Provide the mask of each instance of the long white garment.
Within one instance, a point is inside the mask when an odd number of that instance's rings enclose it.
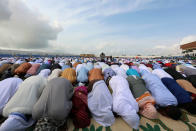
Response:
[[[128,77],[125,70],[123,68],[117,67],[116,67],[114,71],[116,74],[117,75],[121,76],[126,79]]]
[[[50,75],[49,74],[48,80],[50,80],[54,78],[59,77],[61,75],[62,71],[61,69],[54,69]]]
[[[127,73],[127,71],[129,68],[129,66],[125,64],[123,64],[119,67],[125,70]]]
[[[101,69],[103,68],[97,63],[95,65],[94,63],[94,68]]]
[[[193,65],[189,64],[184,64],[184,66],[194,69],[196,69]]]
[[[76,68],[76,76],[78,74],[79,70],[83,67],[87,68],[86,67],[84,64],[78,64]]]
[[[13,64],[21,64],[25,62],[26,61],[20,59],[18,60]]]
[[[18,115],[10,114],[9,116],[0,127],[0,131],[24,131],[29,127],[33,125],[35,121],[31,118],[29,118],[31,119],[27,121],[22,117]],[[23,115],[22,113],[21,115]]]
[[[46,78],[48,78],[48,77],[51,72],[51,70],[49,69],[42,69],[44,70],[40,70],[42,71],[38,74]]]
[[[0,114],[1,116],[4,107],[12,96],[14,95],[17,90],[19,85],[23,82],[23,80],[19,78],[10,78],[6,79],[2,81],[0,81]]]
[[[143,70],[142,73],[142,77],[144,80],[146,84],[146,88],[150,91],[152,95],[155,99],[157,105],[164,107],[171,105],[177,106],[176,105],[178,104],[177,100],[173,94],[168,90],[162,82],[160,78],[158,76],[148,72],[148,71]]]
[[[135,129],[138,129],[139,123],[140,118],[139,117],[137,113],[139,111],[139,107],[138,104],[132,94],[129,88],[129,85],[126,79],[120,76],[113,76],[110,81],[109,84],[113,91],[112,95],[113,97],[113,111],[117,113],[118,115],[122,116],[122,117],[129,125],[130,126]]]
[[[143,64],[140,64],[138,68],[139,68],[140,71],[145,70],[149,72],[150,72],[149,68]]]
[[[186,76],[195,75],[196,75],[196,71],[195,67],[193,68],[192,69],[189,65],[188,67],[186,66],[182,66],[183,72]]]
[[[61,63],[57,63],[62,67],[66,64],[63,62],[59,62]]]
[[[103,73],[105,69],[109,68],[109,65],[108,65],[103,62],[99,62],[100,67],[101,65],[102,71]]]
[[[173,79],[173,77],[162,69],[156,69],[152,71],[152,75],[153,74],[157,75],[160,79],[165,78],[169,78]]]
[[[23,81],[19,86],[19,87],[17,91],[14,95],[9,101],[6,105],[3,110],[3,115],[4,117],[8,117],[9,114],[13,112],[17,112],[25,114],[29,114],[31,115],[34,104],[36,103],[40,96],[46,84],[47,80],[43,77],[39,75],[35,76],[32,76]]]
[[[88,104],[89,110],[90,110],[93,117],[98,123],[104,126],[110,126],[114,123],[115,119],[113,114],[112,111],[112,105],[113,99],[112,101],[112,96],[109,91],[107,87],[107,86],[103,80],[97,81],[99,82],[94,83],[92,91],[89,93],[88,94]]]
[[[111,65],[112,70],[114,70],[114,71],[118,68],[120,67],[117,65]]]
[[[89,62],[88,62],[86,66],[87,70],[89,71],[94,68],[94,67],[93,63]]]

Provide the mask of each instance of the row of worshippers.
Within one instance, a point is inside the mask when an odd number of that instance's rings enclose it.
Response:
[[[92,59],[86,58],[82,59],[64,58],[57,58],[53,59],[45,58],[38,58],[36,59],[32,59],[26,60],[28,59],[23,59],[15,60],[11,59],[0,60],[0,80],[3,80],[7,78],[14,77],[12,76],[17,75],[21,78],[24,79],[29,77],[30,76],[39,74],[40,71],[44,69],[50,69],[51,71],[58,68],[59,69],[63,70],[67,68],[72,68],[72,67],[76,68],[77,64],[81,63],[85,65],[88,70],[89,71],[92,67],[92,62],[94,66],[95,65],[101,65],[102,68],[106,68],[111,65],[115,64],[124,66],[124,63],[130,66],[142,64],[144,64],[148,67],[153,68],[154,63],[159,63],[162,67],[166,68],[164,67],[176,68],[177,71],[182,71],[183,69],[183,74],[190,77],[186,79],[192,80],[192,82],[195,77],[195,73],[192,65],[195,62],[191,61],[186,62],[184,61],[175,61],[178,63],[174,63],[167,61],[169,60],[161,59],[163,60],[157,59],[149,59],[151,60],[145,59],[138,59],[140,60],[134,59],[118,59],[117,63],[111,62],[106,62],[102,64],[104,62],[99,62],[95,59],[91,58]]]
[[[135,129],[138,129],[140,118],[138,114],[150,119],[158,119],[157,111],[164,115],[176,120],[180,119],[182,113],[181,112],[180,108],[182,108],[193,114],[196,114],[196,107],[193,99],[196,93],[195,88],[192,83],[188,81],[186,77],[182,76],[184,72],[188,77],[185,67],[178,67],[178,69],[184,71],[180,73],[172,68],[163,69],[160,64],[154,64],[152,69],[142,64],[130,66],[124,64],[120,66],[115,64],[110,66],[102,62],[94,64],[92,63],[74,63],[72,68],[68,67],[63,70],[57,68],[52,70],[46,68],[39,71],[38,75],[32,75],[23,81],[22,79],[14,77],[8,78],[0,82],[0,112],[4,117],[8,117],[0,127],[0,130],[12,130],[16,129],[20,130],[24,130],[36,123],[35,130],[55,130],[64,125],[66,122],[69,115],[73,118],[73,122],[76,128],[83,128],[89,125],[91,116],[100,124],[107,127],[115,123],[115,114],[122,117],[129,126]],[[195,75],[194,72],[195,68],[191,67],[191,75]],[[22,63],[19,67],[23,65],[28,63]],[[80,86],[77,86],[78,81]]]

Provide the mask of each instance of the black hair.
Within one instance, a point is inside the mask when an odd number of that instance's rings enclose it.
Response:
[[[179,120],[182,114],[181,110],[179,108],[175,106],[169,105],[171,106],[163,107],[159,108],[158,110],[162,115],[167,116],[173,119],[174,120]]]
[[[181,110],[175,106],[169,106],[166,108],[166,112],[169,117],[175,120],[179,120],[182,114]]]
[[[187,103],[179,105],[179,107],[180,107],[186,110],[190,113],[192,114],[196,114],[196,103],[192,102],[188,103]]]

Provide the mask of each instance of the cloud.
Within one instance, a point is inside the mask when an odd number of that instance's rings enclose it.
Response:
[[[3,15],[7,16],[7,13],[9,12],[10,16],[9,15],[9,19],[5,19],[4,21],[0,21],[0,46],[2,47],[13,48],[34,49],[46,48],[49,47],[48,41],[56,40],[58,34],[62,29],[56,25],[50,25],[48,21],[41,15],[31,10],[26,6],[24,1],[18,0],[9,0],[8,4],[4,4],[4,8],[9,10],[10,11],[5,12],[0,12],[4,14]]]
[[[190,35],[185,37],[181,40],[180,44],[184,44],[189,43],[195,41],[196,41],[196,35]]]
[[[172,41],[167,44],[166,45],[160,44],[157,45],[150,50],[148,51],[147,52],[152,55],[161,55],[159,56],[166,55],[181,55],[180,44],[174,44],[176,43]]]
[[[0,3],[0,21],[4,20],[8,20],[10,18],[11,14],[9,7],[7,5],[9,4],[8,0],[1,0]]]
[[[125,1],[119,0],[93,0],[95,1],[89,0],[79,0],[81,1],[75,0],[66,0],[66,3],[61,0],[57,1],[51,0],[32,0],[34,1],[27,0],[27,3],[30,8],[39,10],[39,11],[43,13],[49,17],[51,21],[57,20],[65,27],[72,26],[75,24],[77,24],[89,21],[96,20],[96,21],[100,19],[101,18],[113,15],[129,12],[133,12],[150,8],[152,3],[153,5],[157,5],[153,7],[153,8],[157,6],[161,7],[156,4],[160,3],[155,1],[157,0],[123,0]],[[170,1],[172,0],[168,0],[166,1]],[[158,0],[161,1],[163,0]],[[51,10],[52,7],[52,12]]]
[[[149,54],[153,53],[162,54],[166,54],[168,45],[165,45],[166,41],[154,37],[153,39],[142,38],[134,38],[134,34],[125,34],[130,31],[137,33],[149,29],[156,24],[149,25],[149,24],[130,23],[126,25],[120,23],[116,26],[109,25],[104,19],[109,16],[114,16],[118,14],[143,10],[162,7],[167,8],[167,3],[175,0],[102,0],[61,0],[0,0],[0,46],[10,48],[37,49],[41,48],[47,51],[52,50],[58,52],[70,52],[75,54],[86,53],[86,52],[98,54],[103,51],[111,55],[119,55],[126,54],[130,55],[139,54]],[[169,52],[175,52],[175,46],[172,46]],[[168,42],[175,45],[176,41]],[[158,44],[159,45],[154,44],[156,39]],[[132,37],[130,38],[124,38],[126,37]],[[173,4],[178,4],[178,2]]]
[[[166,49],[168,47],[164,45],[157,45],[153,48],[156,49]]]

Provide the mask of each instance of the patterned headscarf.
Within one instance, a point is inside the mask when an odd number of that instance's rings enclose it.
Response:
[[[72,109],[73,119],[74,126],[77,128],[84,128],[90,125],[90,115],[89,115],[90,113],[88,108],[87,97],[88,92],[87,91],[87,87],[83,86],[78,86],[80,87],[75,88],[75,90],[72,100],[73,105]]]

